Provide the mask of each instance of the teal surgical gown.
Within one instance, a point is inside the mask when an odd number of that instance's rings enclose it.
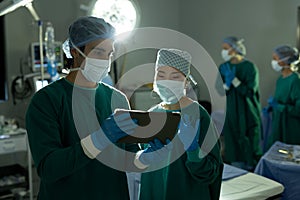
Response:
[[[128,102],[124,95],[118,91],[104,84],[99,84],[97,88],[93,89],[86,89],[75,86],[63,78],[45,87],[37,92],[33,97],[26,113],[26,127],[28,134],[30,148],[40,181],[38,200],[96,200],[100,199],[119,200],[129,199],[129,194],[127,184],[126,173],[117,170],[100,162],[96,159],[90,159],[85,155],[80,143],[80,139],[95,131],[99,121],[100,122],[111,115],[112,111],[116,108],[129,108]],[[120,148],[126,148],[131,151],[136,151],[138,147],[120,145]],[[113,151],[111,149],[109,160],[115,160]],[[122,165],[122,160],[117,164]],[[90,116],[95,116],[96,120]],[[100,155],[106,152],[104,150]]]
[[[151,172],[143,173],[141,177],[141,183],[140,200],[176,200],[178,199],[182,200],[186,199],[191,200],[197,200],[201,199],[210,200],[219,200],[223,165],[220,153],[220,148],[218,139],[211,142],[213,143],[211,147],[213,147],[207,156],[206,156],[199,161],[194,161],[193,159],[188,159],[188,154],[193,154],[187,152],[180,156],[177,160],[165,167]],[[194,103],[185,108],[185,111],[194,112],[200,109],[200,128],[199,145],[201,146],[206,135],[207,134],[216,134],[215,129],[211,129],[214,131],[207,131],[210,123],[210,117],[203,107],[196,103]],[[160,106],[156,106],[151,110],[156,111],[166,111]],[[206,147],[210,146],[209,141],[206,146]],[[189,155],[190,158],[193,156]]]
[[[300,145],[300,78],[298,73],[295,72],[290,75],[291,76],[285,77],[280,76],[276,84],[276,88],[274,98],[278,103],[278,106],[272,109],[272,133],[269,139],[269,148],[275,141],[279,141],[290,144],[296,144]]]
[[[225,150],[224,161],[229,163],[236,162],[243,162],[250,166],[255,166],[259,159],[262,153],[260,145],[261,133],[262,127],[260,113],[261,108],[259,98],[259,76],[257,68],[253,63],[247,60],[243,60],[240,64],[233,64],[229,62],[223,63],[229,65],[231,69],[234,67],[236,68],[236,77],[240,80],[241,84],[237,87],[232,86],[226,92],[226,114],[225,121],[222,133],[224,136],[224,145]]]

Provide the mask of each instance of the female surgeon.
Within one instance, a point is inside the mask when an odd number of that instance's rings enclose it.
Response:
[[[259,100],[259,79],[257,67],[251,62],[245,58],[246,50],[242,40],[232,36],[224,38],[222,45],[222,56],[225,61],[224,63],[220,65],[219,70],[223,80],[227,98],[226,117],[222,133],[224,137],[224,162],[227,162],[232,165],[248,170],[253,170],[261,155],[260,141],[261,133],[261,123],[260,112],[261,108]]]
[[[299,74],[295,70],[294,64],[297,64],[299,59],[299,54],[297,49],[291,47],[286,45],[282,45],[275,48],[273,52],[272,68],[276,71],[281,73],[276,83],[276,88],[275,92],[274,97],[270,97],[268,101],[270,110],[272,110],[272,132],[268,142],[269,147],[276,141],[281,141],[290,144],[300,144],[300,136],[299,132],[300,128],[300,81]]]
[[[159,112],[181,112],[181,121],[179,125],[179,131],[173,140],[167,145],[163,145],[161,141],[154,139],[147,148],[141,151],[140,156],[136,158],[139,168],[150,169],[155,162],[160,162],[163,158],[161,157],[169,158],[167,164],[151,170],[145,170],[141,177],[141,183],[140,200],[150,200],[197,199],[215,200],[219,199],[223,165],[221,158],[219,141],[214,128],[211,124],[211,120],[206,110],[195,101],[192,100],[185,95],[185,89],[188,83],[188,78],[190,74],[190,67],[191,57],[189,53],[176,49],[159,49],[155,66],[154,90],[160,97],[162,102],[149,110]],[[172,142],[172,148],[165,148],[171,144]]]

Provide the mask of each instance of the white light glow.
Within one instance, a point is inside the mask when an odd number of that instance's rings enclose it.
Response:
[[[98,0],[95,4],[95,5],[91,13],[91,15],[98,17],[100,17],[104,19],[116,28],[116,34],[120,34],[121,33],[130,31],[134,29],[136,24],[137,18],[137,14],[136,10],[131,1],[127,0]]]

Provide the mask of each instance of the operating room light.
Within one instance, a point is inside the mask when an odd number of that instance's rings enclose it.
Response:
[[[129,31],[133,30],[136,25],[137,19],[137,13],[135,8],[132,2],[128,0],[96,0],[90,14],[93,16],[100,17],[104,18],[106,21],[113,25],[116,29],[116,33],[118,34]]]
[[[25,6],[33,1],[34,0],[3,0],[0,4],[0,16],[7,14],[11,12],[20,7]]]

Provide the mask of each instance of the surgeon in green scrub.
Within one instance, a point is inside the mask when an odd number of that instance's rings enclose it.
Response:
[[[300,81],[299,74],[296,72],[297,68],[296,66],[299,62],[299,55],[298,50],[287,45],[282,45],[275,48],[273,52],[273,59],[271,63],[273,69],[277,72],[281,73],[276,83],[276,87],[274,97],[270,97],[268,100],[269,105],[267,110],[272,111],[272,131],[269,139],[268,140],[268,146],[270,147],[274,142],[279,141],[290,144],[295,144],[300,145],[300,136],[299,132],[300,128]]]
[[[220,153],[220,144],[215,129],[207,112],[198,102],[192,100],[185,95],[185,88],[187,87],[190,71],[191,56],[188,52],[176,49],[159,49],[155,66],[155,74],[153,86],[155,91],[160,97],[162,102],[149,110],[156,112],[181,112],[181,118],[178,133],[172,141],[166,141],[164,144],[160,141],[155,139],[143,150],[139,152],[135,162],[138,167],[145,170],[141,177],[141,181],[140,200],[167,200],[182,199],[197,200],[195,199],[215,200],[219,199],[222,175],[223,165]],[[161,162],[165,164],[151,170],[146,170]]]
[[[262,153],[260,145],[261,133],[261,126],[260,109],[261,111],[259,88],[259,76],[257,67],[250,61],[245,58],[246,53],[246,49],[243,43],[243,39],[239,39],[233,36],[229,36],[224,39],[222,45],[222,50],[221,54],[225,62],[218,67],[224,83],[223,85],[226,92],[227,102],[225,123],[222,132],[224,139],[224,161],[237,167],[249,170],[253,170],[259,159]]]
[[[37,200],[94,200],[98,199],[117,200],[129,200],[129,194],[126,173],[115,168],[124,165],[122,153],[116,152],[118,148],[135,152],[139,149],[136,145],[121,145],[117,147],[113,144],[120,138],[133,132],[137,125],[133,122],[128,113],[117,117],[112,114],[115,108],[129,108],[128,101],[123,93],[101,82],[102,78],[106,76],[109,70],[109,58],[113,50],[114,27],[100,18],[86,16],[79,18],[69,26],[69,38],[64,44],[64,51],[67,57],[73,59],[73,64],[68,75],[52,83],[38,91],[33,97],[26,113],[26,126],[30,148],[40,181]]]

